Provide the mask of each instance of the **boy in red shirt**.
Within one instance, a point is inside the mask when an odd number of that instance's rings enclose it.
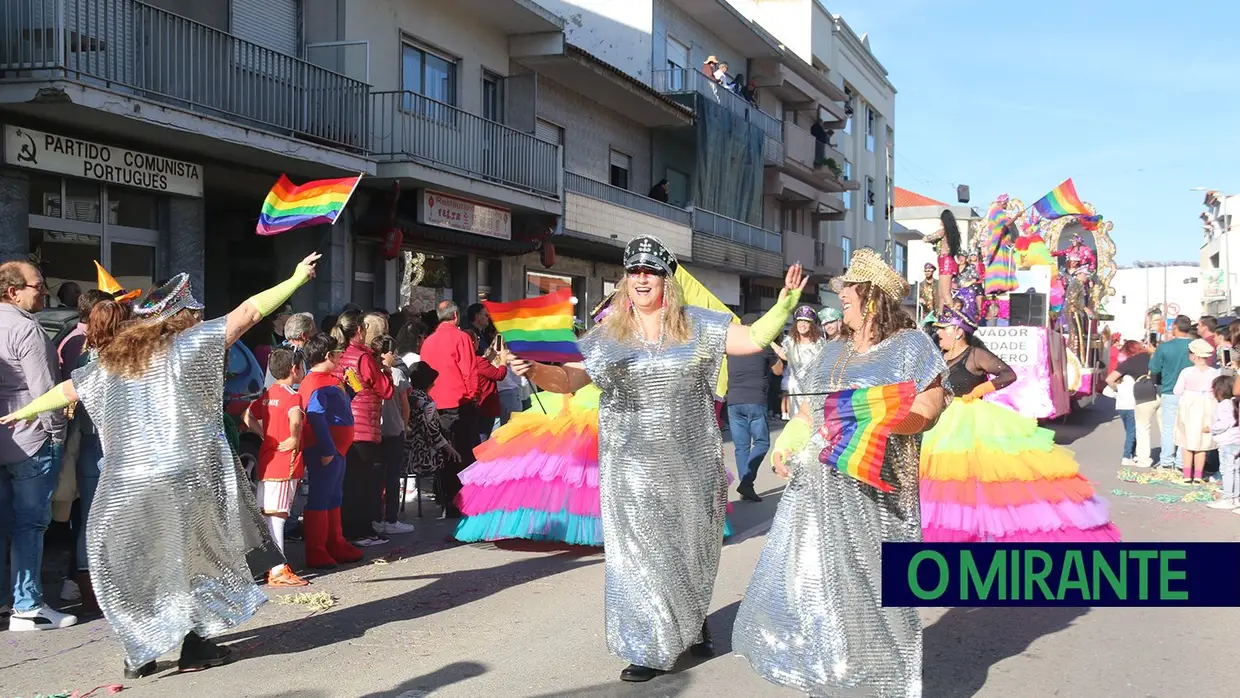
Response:
[[[305,415],[303,398],[294,387],[305,377],[303,352],[280,347],[270,353],[268,368],[276,382],[268,389],[260,400],[252,404],[245,414],[244,420],[248,429],[263,436],[256,475],[259,482],[257,497],[258,504],[269,525],[274,542],[284,551],[284,527],[300,480],[304,475],[301,438]],[[309,583],[297,576],[285,562],[267,572],[268,585],[272,587],[304,587]]]

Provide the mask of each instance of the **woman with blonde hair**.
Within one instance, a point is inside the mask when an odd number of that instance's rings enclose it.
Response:
[[[698,657],[714,654],[705,619],[711,600],[724,534],[727,488],[721,436],[713,408],[723,356],[762,352],[782,330],[806,282],[799,265],[789,268],[779,302],[751,327],[732,322],[732,315],[686,304],[675,255],[656,238],[645,236],[630,241],[623,254],[625,277],[618,285],[608,315],[578,342],[583,362],[554,366],[515,359],[511,367],[543,389],[562,394],[576,393],[592,383],[598,387],[600,516],[605,540],[606,634],[609,650],[632,664],[621,673],[622,681],[645,682],[671,669],[685,650]]]
[[[255,552],[254,563],[264,569],[283,557],[268,535],[251,488],[224,435],[221,387],[225,381],[226,349],[263,318],[276,310],[314,275],[318,253],[305,258],[290,279],[250,298],[226,316],[204,323],[201,319],[203,305],[193,298],[188,274],[181,274],[150,293],[134,312],[138,319],[123,326],[99,353],[98,360],[74,371],[72,378],[0,421],[5,426],[78,401],[92,414],[108,416],[96,424],[103,447],[101,474],[87,526],[87,552],[97,600],[124,649],[127,678],[154,674],[156,658],[181,644],[180,669],[197,670],[226,663],[230,650],[205,639],[225,632],[248,620],[266,600],[247,564],[247,554]]]

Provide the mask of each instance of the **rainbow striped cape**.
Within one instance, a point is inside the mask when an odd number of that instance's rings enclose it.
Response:
[[[820,431],[826,440],[826,445],[819,457],[820,462],[884,492],[892,491],[893,487],[882,480],[881,473],[887,444],[892,428],[908,415],[917,392],[914,382],[904,382],[882,386],[845,390],[827,395],[824,408],[824,424]]]

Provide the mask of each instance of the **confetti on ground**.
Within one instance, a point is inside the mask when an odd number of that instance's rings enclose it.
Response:
[[[329,609],[334,606],[335,598],[326,592],[301,592],[293,594],[275,596],[276,603],[286,605],[304,605],[309,606],[315,611],[323,611]]]
[[[1117,472],[1117,478],[1122,481],[1145,485],[1160,485],[1173,486],[1182,488],[1203,489],[1212,491],[1218,489],[1218,484],[1198,482],[1191,484],[1183,482],[1183,476],[1178,472],[1167,469],[1137,471],[1127,468],[1123,468]]]
[[[1120,489],[1112,489],[1111,494],[1118,497],[1149,500],[1169,504],[1203,502],[1213,502],[1215,498],[1212,492],[1204,489],[1199,489],[1182,495],[1161,493],[1154,495],[1144,495],[1130,492]]]

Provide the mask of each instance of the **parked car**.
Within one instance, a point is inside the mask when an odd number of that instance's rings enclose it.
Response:
[[[36,318],[48,336],[56,346],[77,326],[79,319],[79,313],[76,308],[72,309],[61,307],[41,310],[36,314]]]
[[[247,431],[243,424],[243,415],[250,405],[263,394],[265,379],[265,374],[254,355],[242,342],[236,342],[229,349],[227,358],[226,377],[224,389],[224,409],[226,417],[232,418],[238,427],[240,446],[238,456],[247,475],[254,483],[262,437],[254,433]]]

